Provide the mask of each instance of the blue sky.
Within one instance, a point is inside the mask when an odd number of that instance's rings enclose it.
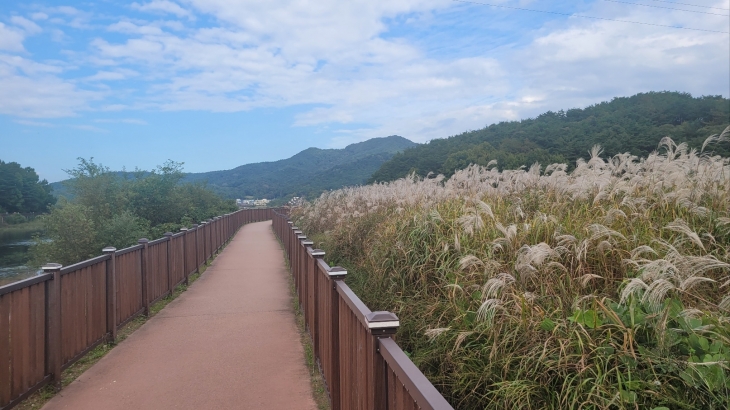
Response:
[[[259,1],[210,0],[66,1],[0,1],[0,159],[31,167],[51,182],[67,178],[63,170],[75,167],[78,157],[91,158],[113,169],[151,169],[169,159],[184,163],[188,173],[228,169],[247,163],[283,159],[309,147],[338,148],[371,138],[397,134],[417,142],[446,137],[501,121],[531,117],[545,111],[579,107],[640,92],[668,90],[729,97],[730,89],[729,1],[589,0],[583,1],[501,0],[466,2],[447,0],[279,0]]]

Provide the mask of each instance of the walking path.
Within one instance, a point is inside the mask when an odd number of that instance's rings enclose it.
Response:
[[[271,230],[271,221],[245,225],[202,276],[182,294],[46,404],[45,409],[315,409],[310,383],[289,294],[286,268],[280,247]]]

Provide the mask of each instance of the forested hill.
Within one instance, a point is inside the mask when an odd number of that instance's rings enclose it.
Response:
[[[394,155],[417,144],[398,136],[391,136],[382,138],[374,138],[360,143],[352,144],[342,149],[327,149],[309,148],[287,159],[271,162],[266,162],[243,165],[231,170],[192,174],[186,174],[185,182],[207,181],[207,186],[227,198],[244,198],[249,197],[274,199],[295,196],[305,196],[311,199],[321,194],[324,190],[335,189],[353,185],[364,184],[377,169]]]
[[[486,165],[492,160],[496,160],[500,169],[513,169],[523,165],[529,166],[538,161],[543,166],[558,162],[573,165],[578,158],[587,158],[592,145],[599,144],[604,148],[604,156],[627,152],[643,157],[655,150],[662,137],[669,136],[677,143],[686,142],[693,148],[700,148],[706,137],[721,132],[730,122],[730,100],[717,96],[693,97],[688,93],[668,92],[651,92],[618,98],[581,109],[554,112],[549,111],[532,119],[494,124],[482,129],[468,132],[416,146],[396,155],[373,174],[369,181],[388,181],[403,177],[412,172],[424,176],[431,172],[448,176],[472,163]],[[719,154],[728,155],[730,150],[725,146],[707,148]]]

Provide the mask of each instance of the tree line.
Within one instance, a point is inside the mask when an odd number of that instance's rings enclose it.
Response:
[[[431,172],[448,176],[470,164],[486,166],[495,161],[500,170],[530,166],[537,162],[544,166],[554,163],[567,163],[572,166],[577,159],[587,157],[590,148],[599,143],[608,156],[626,152],[643,158],[656,149],[657,142],[667,135],[678,143],[687,142],[690,147],[699,149],[708,135],[720,133],[730,121],[730,100],[719,96],[692,97],[689,93],[669,92],[649,92],[611,100],[580,109],[549,111],[536,117],[519,121],[502,122],[447,138],[433,140],[397,154],[372,175],[369,182],[394,180],[413,173],[424,177]],[[716,155],[730,155],[728,147],[714,147]]]
[[[39,213],[46,212],[49,206],[55,203],[55,199],[51,193],[51,188],[46,180],[41,180],[33,168],[29,167],[22,167],[18,162],[5,162],[0,159],[0,213]]]
[[[91,159],[80,158],[77,168],[66,171],[71,178],[64,183],[70,198],[61,197],[58,202],[43,219],[45,234],[43,238],[37,236],[31,251],[31,262],[34,266],[54,261],[65,265],[77,262],[99,255],[104,246],[113,246],[119,249],[136,244],[137,240],[144,237],[152,239],[162,237],[165,232],[173,232],[212,217],[234,211],[236,206],[234,201],[221,198],[201,183],[180,183],[184,177],[183,163],[168,161],[151,171],[136,171],[123,177]]]

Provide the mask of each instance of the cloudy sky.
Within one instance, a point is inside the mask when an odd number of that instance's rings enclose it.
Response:
[[[114,169],[151,169],[169,159],[185,163],[185,171],[198,172],[232,168],[241,164],[286,158],[308,147],[339,148],[353,142],[396,134],[420,143],[480,128],[495,122],[531,117],[545,111],[579,107],[640,92],[668,90],[729,97],[730,91],[730,24],[728,0],[590,0],[580,1],[516,0],[466,1],[442,0],[257,0],[19,1],[0,1],[0,159],[32,167],[51,182],[66,178],[63,170],[75,167],[77,157],[92,158]]]

